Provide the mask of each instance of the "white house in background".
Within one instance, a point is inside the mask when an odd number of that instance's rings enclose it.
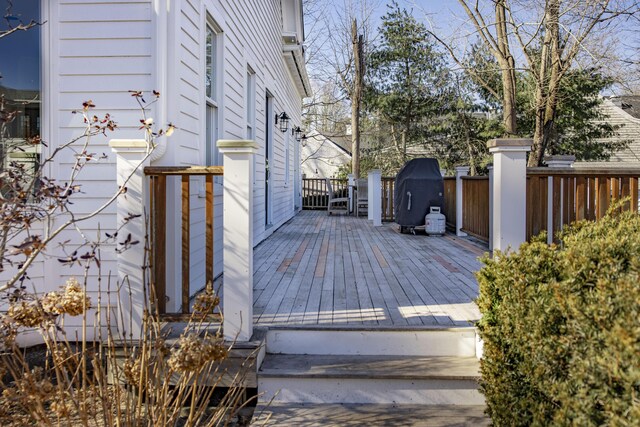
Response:
[[[21,0],[13,3],[13,14],[28,22],[31,18],[45,23],[41,27],[0,39],[2,87],[27,94],[32,101],[21,125],[27,134],[40,134],[51,150],[81,133],[84,127],[78,115],[71,114],[87,100],[93,100],[96,116],[109,112],[120,128],[108,137],[94,138],[90,152],[106,153],[107,160],[88,165],[78,178],[83,190],[74,208],[80,213],[92,212],[116,191],[115,155],[108,145],[110,138],[139,139],[144,136],[139,129],[140,112],[128,90],[142,90],[150,102],[152,89],[161,92],[160,100],[151,107],[149,115],[159,124],[173,123],[178,129],[169,140],[162,139],[152,158],[151,166],[221,165],[222,157],[216,147],[216,140],[252,139],[259,145],[255,159],[254,208],[255,245],[296,214],[301,205],[300,145],[290,131],[281,132],[274,118],[284,112],[290,119],[289,128],[301,125],[301,99],[311,94],[302,45],[304,38],[302,0],[141,0],[137,2],[72,0],[62,2],[43,0]],[[191,291],[203,288],[205,262],[215,262],[215,275],[222,271],[222,178],[215,182],[215,260],[204,260],[204,185],[200,178],[192,178],[190,202],[193,216],[203,219],[191,227]],[[53,258],[34,266],[30,275],[40,292],[57,289],[69,275],[83,276],[81,267],[68,268]],[[115,206],[82,225],[84,235],[94,238],[98,232],[116,229]],[[51,166],[50,176],[60,181],[68,179],[73,159],[70,155]],[[180,259],[180,227],[174,227],[167,236],[168,258]],[[169,187],[168,220],[179,218],[178,183]],[[115,251],[102,248],[102,275],[116,270]],[[180,307],[180,288],[175,285],[167,309]],[[80,234],[69,230],[61,238],[79,242]],[[173,284],[178,273],[168,266],[168,283]]]
[[[611,166],[611,163],[616,163],[614,167],[631,167],[636,168],[640,167],[640,95],[626,96],[609,97],[605,99],[601,106],[602,112],[608,116],[607,120],[610,124],[620,126],[617,131],[617,135],[613,137],[616,140],[625,140],[629,142],[629,147],[614,153],[607,162],[575,162],[574,167]]]
[[[302,175],[307,178],[316,178],[335,177],[343,166],[350,164],[352,156],[348,146],[351,140],[343,137],[329,137],[314,130],[307,134],[307,138],[302,145],[301,152],[301,167]]]

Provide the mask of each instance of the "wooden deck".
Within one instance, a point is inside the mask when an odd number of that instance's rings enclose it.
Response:
[[[303,211],[254,249],[254,318],[256,326],[313,325],[354,327],[358,326],[409,327],[432,326],[469,326],[479,318],[479,312],[473,300],[478,295],[478,287],[473,272],[481,268],[478,259],[487,249],[467,240],[450,235],[442,237],[430,237],[423,235],[400,234],[392,223],[375,228],[367,219],[347,216],[328,216],[326,211]]]

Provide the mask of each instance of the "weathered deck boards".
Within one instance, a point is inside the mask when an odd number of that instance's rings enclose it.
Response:
[[[473,273],[481,267],[477,259],[486,250],[472,242],[449,235],[442,237],[429,237],[422,235],[400,234],[391,223],[375,228],[367,219],[343,216],[328,216],[325,211],[303,211],[256,248],[254,252],[254,318],[257,325],[279,325],[388,326],[392,327],[415,326],[467,326],[479,318],[479,312],[473,301],[479,291]]]

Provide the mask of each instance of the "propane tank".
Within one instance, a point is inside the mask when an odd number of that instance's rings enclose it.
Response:
[[[430,209],[430,213],[426,215],[425,220],[425,230],[428,235],[444,235],[446,228],[446,220],[445,215],[441,214],[440,207],[431,206]]]

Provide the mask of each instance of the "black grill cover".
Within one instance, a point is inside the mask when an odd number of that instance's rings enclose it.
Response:
[[[431,206],[436,206],[444,210],[444,182],[437,159],[429,158],[417,158],[406,163],[396,176],[394,196],[395,222],[401,226],[420,226],[425,224],[425,218]]]

